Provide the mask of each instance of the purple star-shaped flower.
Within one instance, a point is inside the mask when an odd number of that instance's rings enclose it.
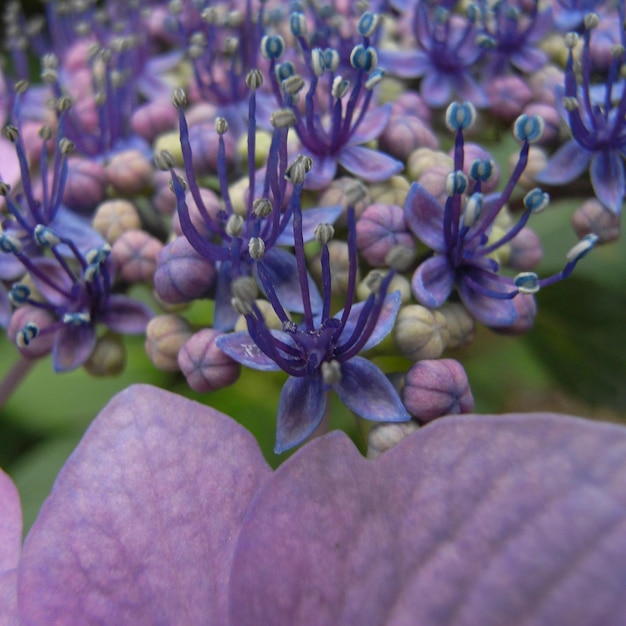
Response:
[[[21,516],[18,493],[8,477],[0,471],[0,621],[8,626],[167,624],[239,626],[243,624],[310,625],[397,624],[443,625],[558,624],[593,626],[623,624],[626,607],[622,581],[626,578],[626,429],[554,414],[446,417],[420,429],[374,461],[365,460],[343,433],[331,433],[306,445],[272,473],[253,438],[238,424],[215,410],[150,386],[134,386],[113,399],[93,423],[62,470],[20,552]]]

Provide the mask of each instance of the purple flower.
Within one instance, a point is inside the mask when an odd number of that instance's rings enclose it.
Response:
[[[512,299],[521,293],[535,293],[540,288],[562,279],[571,273],[578,260],[592,248],[598,238],[592,235],[584,239],[569,251],[565,268],[558,274],[542,279],[532,272],[522,272],[513,279],[500,273],[500,264],[492,257],[493,253],[513,239],[525,226],[531,214],[546,208],[550,197],[536,187],[524,196],[524,211],[513,226],[501,236],[493,237],[492,230],[494,223],[508,201],[527,163],[530,143],[540,138],[542,125],[540,118],[521,115],[514,124],[514,133],[522,145],[516,167],[502,192],[485,196],[481,192],[482,184],[489,179],[494,166],[491,161],[477,160],[471,165],[469,178],[463,173],[464,153],[463,131],[470,126],[475,118],[475,109],[468,103],[453,103],[446,112],[446,122],[450,129],[456,131],[454,154],[454,171],[448,177],[446,183],[447,198],[444,206],[418,183],[413,183],[406,200],[404,210],[408,226],[416,236],[436,253],[419,265],[412,278],[412,290],[418,301],[426,306],[439,307],[447,300],[455,285],[465,306],[476,319],[489,327],[508,327],[514,324],[519,313]]]
[[[391,74],[405,78],[421,77],[420,94],[431,107],[441,107],[447,105],[455,96],[471,102],[478,107],[488,106],[488,99],[486,94],[473,77],[472,72],[484,52],[476,42],[477,31],[476,26],[471,20],[456,14],[441,6],[432,9],[432,3],[422,2],[416,4],[413,21],[413,31],[418,44],[418,50],[406,52],[380,51],[380,66]]]
[[[320,316],[315,316],[311,306],[305,262],[302,234],[302,212],[296,207],[294,214],[294,227],[297,260],[304,307],[304,321],[301,325],[290,321],[267,276],[260,272],[260,277],[271,304],[283,325],[283,332],[271,331],[253,301],[244,301],[235,288],[235,298],[242,300],[239,306],[246,315],[248,331],[221,336],[216,342],[219,348],[235,360],[254,369],[284,371],[290,375],[281,392],[277,421],[276,452],[280,453],[303,442],[321,423],[327,408],[327,391],[332,388],[350,409],[365,419],[377,421],[406,421],[410,418],[392,384],[374,364],[356,354],[379,343],[392,329],[400,304],[399,292],[385,296],[393,273],[389,273],[364,303],[353,305],[356,287],[357,257],[354,210],[350,207],[348,214],[349,275],[345,309],[334,316],[330,316],[331,292],[331,274],[327,242],[334,231],[329,224],[320,224],[315,236],[322,245],[323,306]],[[303,180],[295,186],[302,186]]]
[[[214,410],[150,386],[134,386],[113,399],[93,423],[59,475],[21,549],[21,515],[18,492],[7,476],[0,471],[0,600],[3,624],[31,626],[99,624],[214,624],[339,625],[417,624],[421,626],[522,624],[618,625],[626,612],[622,581],[626,578],[626,431],[623,427],[553,414],[445,417],[419,430],[373,461],[365,460],[343,433],[334,432],[308,444],[272,473],[254,440],[240,425]]]
[[[566,112],[565,116],[573,138],[563,145],[549,161],[545,169],[536,176],[537,181],[553,185],[564,185],[576,179],[588,168],[595,195],[609,211],[617,215],[621,212],[626,182],[623,159],[626,152],[626,81],[616,82],[624,65],[624,48],[626,40],[623,29],[620,29],[622,40],[621,45],[616,47],[605,85],[603,102],[595,103],[591,91],[591,61],[590,57],[591,31],[597,16],[592,16],[587,23],[589,27],[583,32],[584,42],[582,57],[582,81],[578,83],[573,57],[573,48],[576,42],[576,35],[572,33],[565,38],[569,48],[569,53],[565,76],[565,96],[562,101]],[[619,94],[616,104],[613,96],[614,86]],[[625,17],[621,4],[620,21]]]

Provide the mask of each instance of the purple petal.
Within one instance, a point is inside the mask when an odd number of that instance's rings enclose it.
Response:
[[[225,332],[232,330],[237,322],[239,315],[233,308],[231,304],[232,293],[231,295],[232,271],[230,262],[222,262],[219,267],[218,272],[215,299],[213,327],[217,330]]]
[[[102,236],[90,226],[90,222],[84,218],[78,216],[62,205],[49,225],[55,232],[67,239],[71,239],[80,251],[85,252],[93,248],[97,248],[101,246],[105,243]],[[58,249],[64,256],[73,257],[73,254],[67,246],[61,245]]]
[[[446,256],[440,255],[436,255],[421,263],[416,270],[412,279],[411,286],[413,293],[418,301],[425,306],[432,307],[438,307],[445,303],[449,296],[454,285],[455,275],[454,271],[450,265]]]
[[[144,333],[148,323],[153,316],[153,313],[148,306],[141,302],[130,297],[119,295],[111,295],[109,298],[108,309],[106,314],[99,320],[115,332],[126,334],[140,334]]]
[[[369,110],[359,125],[357,131],[353,133],[350,139],[350,144],[357,145],[371,141],[378,138],[388,123],[391,112],[391,103],[377,108]]]
[[[72,279],[57,261],[51,258],[40,257],[32,259],[32,262],[47,279],[47,280],[42,280],[37,273],[31,273],[31,277],[37,289],[48,303],[57,306],[61,306],[66,304],[68,300],[67,296],[61,293],[55,288],[50,285],[48,281],[51,282],[59,288],[69,294],[71,293],[73,284]]]
[[[242,331],[221,335],[216,341],[217,346],[225,353],[236,361],[251,368],[264,371],[277,371],[281,369],[276,363],[264,354],[250,336],[247,331]]]
[[[19,496],[16,487],[8,476],[0,470],[0,608],[0,626],[15,626],[19,624],[17,608],[17,568],[20,558],[22,535],[22,514]]]
[[[590,166],[590,175],[592,186],[597,197],[615,216],[620,214],[624,197],[625,180],[624,167],[621,157],[617,152],[613,151],[597,152],[592,156]]]
[[[457,85],[457,90],[458,94],[462,99],[470,102],[477,107],[487,107],[489,104],[489,98],[485,90],[477,84],[475,80],[464,73],[460,78]]]
[[[343,205],[332,205],[334,206],[310,208],[302,211],[302,220],[303,238],[305,243],[313,240],[316,227],[321,223],[325,223],[334,224],[343,211]],[[294,246],[293,223],[293,215],[276,241],[276,245],[285,245]]]
[[[289,377],[282,389],[278,408],[276,442],[274,451],[279,454],[301,443],[314,432],[321,422],[326,408],[326,394],[321,375],[318,371],[313,374],[305,377]]]
[[[359,357],[354,357],[350,360],[341,364],[341,378],[339,382],[334,384],[333,388],[339,396],[344,404],[360,416],[369,420],[391,422],[406,421],[410,418],[397,392],[389,380],[378,367],[365,358]]]
[[[441,107],[450,103],[453,91],[451,78],[445,74],[438,71],[433,71],[425,75],[420,84],[420,93],[429,106],[434,107]]]
[[[69,324],[62,324],[61,328],[56,332],[53,349],[53,363],[55,371],[60,372],[70,371],[79,367],[84,364],[90,356],[94,349],[96,344],[96,334],[94,328],[91,324],[81,324],[77,325]]]
[[[432,69],[432,64],[428,55],[421,51],[412,51],[408,52],[384,50],[378,50],[378,56],[379,66],[389,74],[403,78],[413,78],[422,76],[428,71]]]
[[[293,254],[279,248],[272,248],[265,253],[261,262],[269,275],[270,281],[283,307],[290,312],[303,312],[302,291],[296,258]],[[322,308],[322,299],[318,289],[311,276],[307,274],[311,303],[311,307],[314,313],[320,312]]]
[[[362,351],[368,350],[380,343],[391,331],[394,325],[401,303],[400,291],[396,291],[386,296],[385,300],[375,327],[367,341],[363,346]],[[353,305],[343,330],[339,344],[348,340],[351,336],[356,326],[360,314],[366,302],[361,302]],[[340,320],[343,314],[343,309],[333,317]]]
[[[556,185],[568,183],[574,180],[587,169],[591,157],[591,153],[583,148],[574,140],[570,140],[562,146],[549,160],[546,167],[535,176],[536,180],[541,183]]]
[[[360,146],[352,145],[348,145],[341,150],[338,156],[339,163],[347,170],[354,175],[368,182],[383,182],[402,171],[404,164],[381,152]]]
[[[510,60],[513,65],[521,71],[525,73],[531,73],[538,70],[547,62],[547,55],[542,51],[529,45],[527,45],[520,50],[512,52],[510,56]],[[547,22],[549,25],[549,20],[542,22],[545,24]],[[532,33],[535,35],[538,33]]]
[[[592,626],[625,624],[626,600],[622,583],[626,578],[626,429],[552,414],[446,417],[419,430],[373,462],[364,460],[344,434],[333,433],[308,444],[285,462],[259,491],[241,532],[234,561],[230,603],[232,623],[312,626],[316,624],[375,626],[382,624],[432,626],[455,624],[459,626],[544,625]]]
[[[313,165],[310,171],[307,173],[304,185],[306,189],[322,189],[326,187],[331,183],[335,176],[337,168],[337,158],[334,156],[321,156],[310,154],[313,160]],[[302,152],[306,154],[307,151]]]
[[[413,183],[406,198],[404,206],[404,214],[406,222],[411,231],[425,244],[435,251],[442,253],[446,251],[443,229],[444,208],[439,201],[418,183]]]
[[[233,420],[210,408],[150,386],[134,386],[115,397],[100,414],[62,470],[25,543],[19,578],[19,595],[24,624],[182,624],[189,625],[228,624],[227,601],[230,567],[238,532],[252,498],[270,472],[253,437]]]

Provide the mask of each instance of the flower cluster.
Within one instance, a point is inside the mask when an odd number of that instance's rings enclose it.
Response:
[[[626,184],[626,28],[623,2],[513,0],[344,2],[137,0],[46,1],[44,15],[31,21],[15,1],[4,12],[6,62],[0,70],[0,324],[7,339],[0,348],[14,364],[0,382],[0,408],[9,403],[35,363],[61,374],[82,368],[91,376],[117,375],[126,368],[126,353],[143,356],[153,380],[235,414],[246,425],[269,410],[271,426],[258,418],[259,440],[278,470],[271,471],[250,433],[221,412],[154,386],[131,386],[101,412],[64,468],[22,550],[20,506],[11,480],[0,470],[0,602],[10,624],[105,623],[265,624],[534,623],[618,624],[623,614],[624,429],[552,414],[480,416],[485,382],[465,367],[491,332],[519,336],[541,326],[548,288],[564,280],[593,309],[584,287],[602,271],[567,280],[585,255],[602,259],[601,245],[617,240]],[[327,433],[349,422],[366,461],[342,433]],[[561,222],[571,207],[573,232]],[[545,217],[557,225],[545,240]]]

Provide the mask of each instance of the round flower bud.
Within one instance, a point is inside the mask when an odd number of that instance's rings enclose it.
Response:
[[[547,158],[543,149],[537,146],[531,145],[529,150],[528,159],[528,163],[521,176],[518,183],[519,188],[530,189],[534,188],[537,184],[535,176],[545,168],[547,163]],[[518,161],[518,154],[515,153],[510,156],[508,163],[510,172],[513,171]]]
[[[399,443],[405,438],[417,430],[420,427],[416,421],[411,420],[407,422],[375,424],[370,430],[368,436],[367,458],[372,460],[376,458]]]
[[[154,192],[151,199],[151,205],[159,215],[166,216],[176,214],[177,204],[175,195],[170,187],[171,175],[169,171],[156,171],[153,178]],[[177,175],[181,175],[181,172],[175,171]]]
[[[157,259],[163,248],[163,244],[159,240],[142,230],[128,230],[119,237],[112,246],[112,257],[118,270],[118,277],[129,283],[139,283],[152,284],[157,265]]]
[[[96,161],[77,157],[69,157],[68,162],[68,174],[63,194],[63,203],[74,211],[89,212],[104,198],[107,180],[107,175],[103,166]]]
[[[407,117],[417,117],[425,123],[429,124],[432,118],[432,112],[430,108],[425,102],[419,93],[412,91],[404,91],[391,101],[391,115],[399,115]]]
[[[90,356],[83,366],[89,374],[96,377],[115,376],[119,374],[124,370],[126,363],[126,351],[122,337],[116,334],[108,333],[103,336],[98,338],[94,349]]]
[[[430,128],[428,124],[416,117],[401,115],[392,115],[388,123],[379,138],[379,142],[380,148],[398,159],[406,160],[412,152],[420,147],[435,149],[439,148],[439,142],[437,137]]]
[[[160,370],[174,372],[179,371],[178,356],[179,350],[192,335],[191,328],[185,319],[176,315],[169,314],[155,317],[148,323],[146,330],[145,350],[152,363]]]
[[[575,231],[579,238],[582,238],[589,234],[594,233],[598,236],[598,243],[607,243],[618,239],[620,231],[620,216],[614,214],[603,206],[595,197],[584,202],[583,204],[574,214],[571,221]]]
[[[379,203],[399,206],[403,206],[410,187],[408,180],[403,176],[394,176],[384,183],[374,184],[370,186],[370,197],[372,203]]]
[[[541,243],[537,235],[529,227],[524,227],[520,231],[509,243],[509,253],[507,261],[507,266],[520,271],[533,270],[541,260],[543,253]]]
[[[277,315],[272,306],[267,300],[259,299],[254,300],[254,301],[262,316],[268,328],[281,331],[283,330],[283,324],[281,320]],[[234,328],[235,332],[246,331],[248,328],[246,319],[243,315],[238,318]],[[289,320],[291,318],[288,313]]]
[[[513,75],[496,76],[487,82],[486,90],[490,105],[490,111],[499,118],[507,122],[511,122],[522,113],[523,109],[532,99],[532,92],[525,82],[520,77]]]
[[[446,165],[440,164],[435,164],[421,174],[417,181],[424,189],[444,204],[448,196],[447,191],[447,182],[450,171]]]
[[[468,379],[464,369],[460,363],[452,359],[440,359],[436,360],[424,360],[414,364],[406,374],[404,387],[402,391],[402,399],[409,413],[424,423],[440,417],[471,412],[474,407],[474,402]]]
[[[158,136],[165,132],[175,129],[177,125],[178,116],[175,108],[170,100],[165,98],[160,98],[139,107],[135,110],[131,118],[131,127],[133,132],[147,141],[151,142]]]
[[[36,359],[45,356],[51,352],[54,343],[55,333],[42,334],[43,330],[57,322],[56,318],[50,311],[27,304],[19,307],[12,314],[7,330],[7,336],[17,347],[22,356],[31,359]],[[20,334],[30,338],[27,342],[20,340]],[[28,328],[32,328],[32,332],[28,332]]]
[[[533,327],[535,317],[537,313],[537,308],[535,299],[533,295],[524,293],[520,293],[512,299],[518,314],[517,318],[511,325],[502,327],[492,328],[492,330],[500,334],[511,335],[518,335],[526,333]]]
[[[467,142],[464,147],[464,152],[463,171],[471,178],[481,176],[482,185],[481,190],[483,194],[491,193],[497,189],[500,179],[500,170],[498,165],[490,153],[484,147],[479,144]],[[452,158],[452,151],[450,155]]]
[[[347,292],[349,269],[349,259],[348,244],[344,241],[333,239],[327,245],[329,255],[331,276],[332,276],[331,292],[333,296],[344,296]],[[311,268],[311,272],[318,281],[321,282],[321,269],[320,254],[314,258]],[[359,280],[359,273],[357,269],[357,283]]]
[[[411,290],[410,283],[407,278],[399,274],[395,274],[391,280],[388,287],[387,292],[389,295],[399,290],[400,294],[401,302],[405,304],[411,301]],[[376,285],[376,281],[371,280],[376,274],[382,279],[388,272],[380,270],[372,270],[363,281],[358,284],[356,293],[359,300],[366,300],[373,291],[372,287]]]
[[[204,216],[198,207],[192,194],[188,191],[185,195],[185,201],[188,209],[191,222],[197,231],[204,237],[211,238],[212,232],[208,227]],[[204,188],[200,188],[200,196],[205,209],[211,221],[218,222],[220,212],[223,211],[223,206],[218,196],[212,190]],[[180,214],[176,211],[172,216],[172,229],[175,234],[179,236],[183,236],[183,232],[180,222]]]
[[[171,304],[178,304],[204,297],[208,294],[214,285],[217,274],[213,263],[200,255],[184,237],[179,237],[164,247],[159,253],[157,259],[157,266],[154,276],[155,289],[159,297],[165,302]]]
[[[106,167],[107,178],[109,183],[117,193],[128,195],[135,195],[152,186],[153,169],[152,164],[139,150],[131,149],[115,154],[111,159]]]
[[[175,162],[179,165],[183,164],[182,150],[180,145],[179,132],[177,131],[170,132],[165,132],[157,137],[154,142],[154,154],[158,154],[165,151],[170,153],[174,158]]]
[[[413,361],[438,358],[447,346],[449,339],[449,332],[445,317],[438,311],[429,309],[420,305],[410,305],[402,308],[398,315],[394,329],[394,336],[398,347],[404,356]]]
[[[178,364],[190,387],[196,392],[203,393],[214,391],[231,385],[238,379],[242,366],[219,349],[214,341],[222,334],[217,330],[206,328],[192,335],[182,346],[178,354]]]
[[[112,244],[126,231],[141,228],[141,222],[139,214],[136,208],[130,201],[122,199],[104,201],[98,207],[94,216],[92,224],[93,228],[103,236],[105,240]]]
[[[407,163],[408,180],[419,180],[424,173],[438,166],[443,166],[446,176],[454,167],[452,158],[442,152],[423,147],[425,148],[419,148],[410,154]]]
[[[474,319],[461,303],[448,302],[438,309],[445,319],[448,330],[449,336],[446,348],[453,349],[468,345],[474,340],[475,336],[476,323]]]
[[[334,180],[321,194],[319,200],[319,206],[330,206],[341,205],[346,209],[351,206],[354,208],[357,220],[364,210],[370,203],[370,196],[367,187],[359,180],[349,177],[341,177]],[[336,225],[345,225],[345,214],[341,215]]]
[[[369,264],[375,267],[384,267],[386,263],[386,257],[395,246],[401,245],[412,250],[415,248],[414,238],[407,228],[405,223],[403,210],[398,206],[377,203],[369,206],[363,213],[356,224],[357,244],[359,251]]]
[[[189,130],[189,140],[193,158],[192,163],[195,174],[202,174],[215,173],[217,170],[220,137],[215,128],[213,123],[206,122],[192,125]],[[232,133],[226,133],[221,136],[224,142],[226,162],[228,166],[232,163],[236,147],[236,142]]]

